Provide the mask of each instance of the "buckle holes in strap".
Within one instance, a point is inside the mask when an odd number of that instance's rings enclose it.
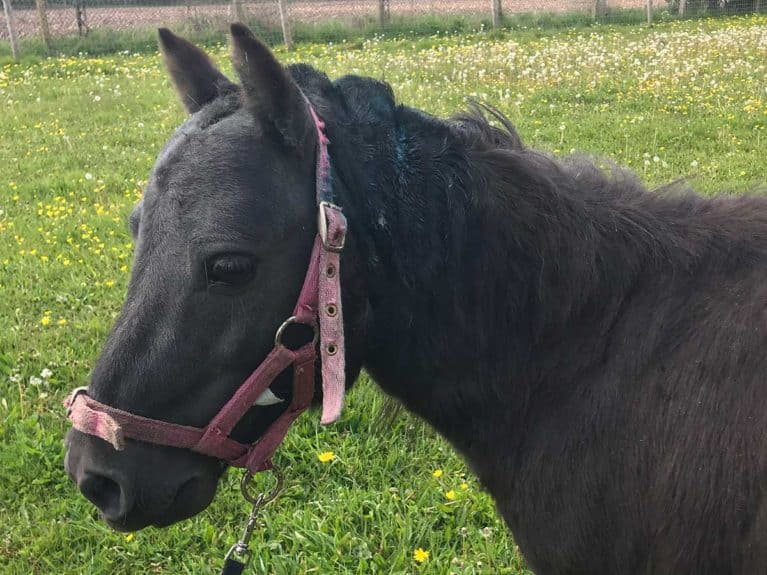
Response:
[[[334,265],[330,264],[331,265],[328,265],[325,271],[327,278],[331,278],[335,277],[336,273],[336,268]]]
[[[338,348],[336,344],[334,343],[329,343],[326,348],[328,355],[333,356],[338,352]]]
[[[326,314],[330,317],[335,317],[338,313],[338,309],[336,305],[331,303],[326,306]]]

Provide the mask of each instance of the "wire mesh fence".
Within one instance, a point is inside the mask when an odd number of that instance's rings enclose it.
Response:
[[[15,34],[19,38],[41,37],[48,45],[57,37],[76,35],[84,36],[95,30],[104,31],[132,30],[166,25],[199,31],[223,29],[229,21],[245,21],[274,41],[291,41],[291,27],[336,24],[348,27],[379,26],[383,29],[393,21],[434,17],[466,18],[490,26],[499,26],[516,15],[535,13],[571,13],[601,19],[625,10],[646,11],[651,18],[653,10],[662,10],[681,15],[758,12],[766,10],[767,0],[653,0],[601,0],[3,0],[5,10],[0,16],[0,38],[7,41]]]

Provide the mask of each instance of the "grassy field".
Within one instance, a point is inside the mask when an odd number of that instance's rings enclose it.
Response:
[[[62,438],[67,427],[60,405],[68,389],[84,383],[123,298],[132,257],[126,216],[139,194],[158,150],[183,116],[156,54],[122,54],[98,58],[48,59],[0,68],[0,446],[0,574],[61,573],[213,573],[238,533],[246,510],[231,472],[210,509],[196,518],[163,531],[149,530],[127,535],[109,532],[64,475]],[[686,176],[703,194],[721,190],[736,194],[767,183],[767,17],[669,23],[651,29],[602,27],[589,30],[373,40],[333,45],[302,45],[284,60],[310,62],[334,77],[347,73],[372,75],[390,82],[401,101],[444,116],[462,109],[468,95],[488,100],[510,115],[527,142],[559,155],[575,150],[608,157],[633,168],[651,185]],[[360,382],[339,424],[322,429],[315,413],[303,417],[281,450],[280,460],[288,471],[287,491],[263,516],[264,527],[254,534],[255,573],[334,573],[526,574],[517,550],[494,513],[493,505],[448,446],[424,426],[407,417],[381,422],[382,398],[368,381]],[[225,46],[211,46],[212,55],[229,71]]]

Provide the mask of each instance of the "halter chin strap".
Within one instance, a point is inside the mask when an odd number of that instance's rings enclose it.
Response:
[[[155,444],[186,449],[223,460],[236,467],[243,467],[253,473],[271,468],[271,458],[295,419],[311,405],[314,393],[315,365],[319,345],[322,367],[323,402],[321,423],[328,424],[338,419],[342,408],[345,389],[345,352],[340,280],[340,254],[344,247],[347,229],[346,220],[340,208],[333,203],[331,170],[325,126],[307,99],[307,105],[316,128],[318,143],[316,175],[316,188],[318,211],[318,229],[303,286],[292,315],[281,325],[276,334],[274,347],[265,359],[241,385],[230,399],[204,428],[181,425],[136,415],[97,401],[89,396],[85,387],[75,389],[64,402],[68,417],[78,431],[101,438],[118,450],[122,450],[128,438]],[[255,444],[244,444],[229,438],[232,430],[282,372],[293,365],[293,390],[291,403]],[[315,334],[313,341],[295,350],[288,349],[282,342],[283,331],[292,324],[301,324],[311,327]]]

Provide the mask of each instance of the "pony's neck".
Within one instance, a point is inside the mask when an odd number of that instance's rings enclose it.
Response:
[[[567,386],[604,353],[605,335],[639,272],[659,249],[628,210],[615,211],[617,197],[605,204],[603,189],[592,189],[595,183],[609,188],[606,178],[588,164],[569,170],[541,155],[522,148],[515,136],[496,130],[477,118],[447,123],[403,107],[387,109],[383,107],[336,131],[336,173],[340,179],[339,194],[350,223],[349,262],[363,279],[367,299],[364,364],[381,386],[438,429],[466,453],[479,447],[472,445],[495,421],[507,438],[514,421],[522,422],[541,390],[546,396],[575,390]],[[625,195],[644,199],[647,194],[637,185],[624,182]],[[579,186],[578,177],[592,183]]]

